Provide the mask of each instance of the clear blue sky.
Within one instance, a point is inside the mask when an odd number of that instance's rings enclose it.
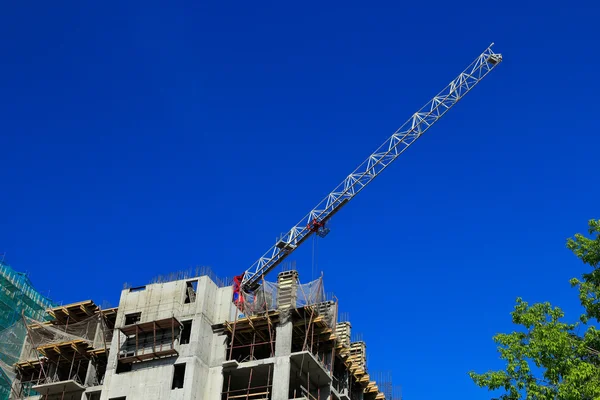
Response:
[[[575,318],[579,311],[576,297],[567,280],[585,270],[564,246],[566,237],[586,229],[587,219],[599,217],[598,54],[597,9],[524,2],[396,2],[382,3],[194,2],[146,2],[5,3],[0,18],[0,144],[1,148],[0,249],[14,268],[28,271],[37,288],[59,301],[107,300],[116,305],[123,282],[145,284],[156,275],[207,264],[223,277],[242,272],[387,137],[493,41],[506,60],[387,171],[333,219],[331,235],[317,243],[317,270],[324,273],[327,291],[336,292],[342,311],[349,311],[355,332],[361,332],[367,342],[371,370],[391,370],[406,399],[488,399],[490,394],[474,386],[466,373],[500,366],[491,336],[512,329],[509,313],[516,297],[560,304]],[[304,280],[312,278],[312,245],[310,241],[293,256]]]

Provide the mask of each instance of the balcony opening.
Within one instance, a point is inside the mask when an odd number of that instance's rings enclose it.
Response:
[[[315,361],[309,356],[304,357],[300,355],[291,361],[289,392],[289,399],[322,399],[327,392],[331,382],[331,377],[326,371],[319,367]]]
[[[133,363],[179,355],[176,346],[176,339],[178,339],[183,326],[175,317],[165,319],[131,325],[127,325],[118,329],[122,332],[118,336],[118,360],[123,363]]]
[[[223,370],[223,383],[221,397],[222,400],[231,399],[251,399],[270,400],[272,397],[273,373],[274,365],[270,363],[248,368],[243,368],[228,370]]]
[[[184,385],[185,371],[186,364],[184,363],[182,364],[175,364],[174,367],[174,372],[172,384],[172,390],[174,389],[178,389],[183,388]]]

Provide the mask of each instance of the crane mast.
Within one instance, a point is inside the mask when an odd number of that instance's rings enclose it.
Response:
[[[437,95],[416,112],[376,150],[351,173],[330,193],[286,233],[281,236],[272,247],[253,263],[249,269],[235,279],[234,290],[252,292],[259,287],[261,279],[279,264],[313,234],[323,237],[329,232],[327,221],[370,183],[406,150],[502,61],[502,54],[492,52],[493,43]]]

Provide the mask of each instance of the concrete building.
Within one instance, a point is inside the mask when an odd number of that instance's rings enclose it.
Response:
[[[16,364],[12,398],[42,398],[50,400],[124,400],[179,399],[183,400],[252,399],[380,400],[388,397],[369,376],[366,365],[366,345],[362,342],[350,343],[350,322],[337,322],[338,306],[336,299],[325,300],[322,279],[303,285],[299,284],[296,270],[279,273],[277,284],[265,282],[253,295],[243,295],[243,302],[232,304],[232,286],[217,283],[207,276],[158,283],[123,290],[118,308],[102,310],[89,301],[50,310],[56,322],[28,326],[29,338],[23,349],[20,362]]]

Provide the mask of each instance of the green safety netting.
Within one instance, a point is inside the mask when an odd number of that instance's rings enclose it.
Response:
[[[10,387],[14,377],[12,365],[17,361],[27,333],[22,317],[37,319],[41,321],[49,319],[44,310],[56,305],[52,301],[36,291],[26,274],[14,270],[6,263],[0,260],[0,400],[8,399],[10,392]]]

